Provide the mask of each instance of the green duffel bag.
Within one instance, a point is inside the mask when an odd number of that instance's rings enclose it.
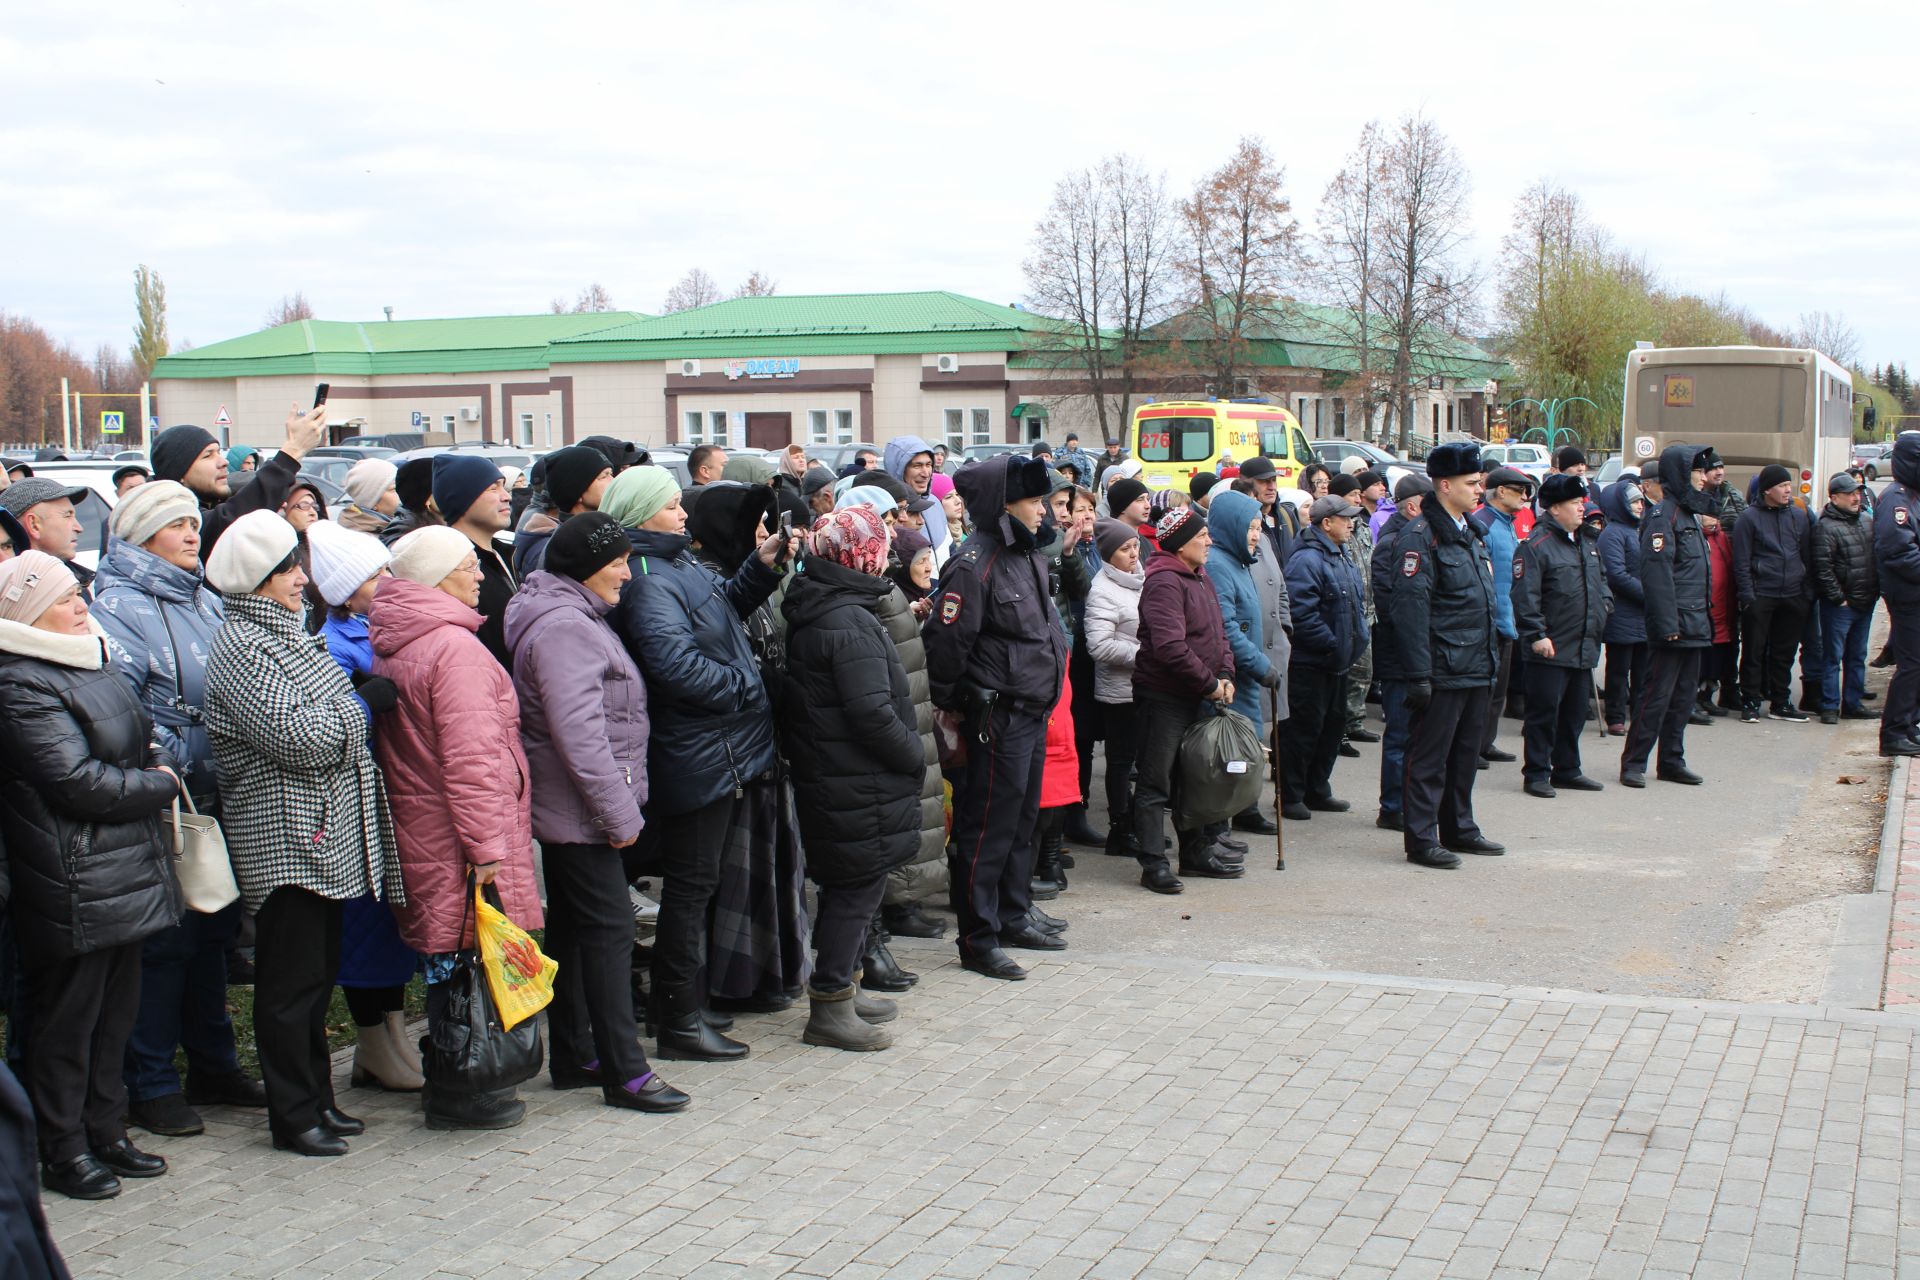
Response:
[[[1179,746],[1175,772],[1175,794],[1176,828],[1188,829],[1227,820],[1256,803],[1267,772],[1265,750],[1258,731],[1246,717],[1219,703],[1209,703],[1210,712],[1202,714],[1186,731]]]

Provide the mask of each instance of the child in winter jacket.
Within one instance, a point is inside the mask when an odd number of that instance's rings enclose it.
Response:
[[[1070,810],[1084,800],[1079,784],[1078,755],[1075,742],[1071,681],[1063,681],[1060,695],[1048,719],[1039,812],[1036,824],[1036,852],[1032,881],[1032,896],[1036,901],[1056,898],[1068,885],[1063,847],[1065,826]],[[1025,932],[1036,936],[1021,942],[1030,949],[1064,950],[1066,944],[1056,936],[1065,925],[1035,908]],[[1041,946],[1036,939],[1057,941],[1059,946]]]

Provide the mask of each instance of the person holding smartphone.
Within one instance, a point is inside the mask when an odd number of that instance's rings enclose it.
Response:
[[[305,456],[324,442],[326,413],[324,397],[317,397],[315,406],[306,412],[293,405],[285,422],[285,440],[276,456],[261,467],[253,479],[236,491],[229,484],[225,453],[214,435],[198,425],[182,424],[167,428],[154,437],[150,449],[154,480],[177,480],[194,493],[201,507],[201,557],[209,557],[220,536],[238,517],[258,509],[277,513],[287,502]]]

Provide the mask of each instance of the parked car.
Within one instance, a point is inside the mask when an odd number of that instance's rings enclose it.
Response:
[[[1369,469],[1379,472],[1385,478],[1390,492],[1402,476],[1421,470],[1399,459],[1389,451],[1366,442],[1347,438],[1334,439],[1315,439],[1310,442],[1316,459],[1337,473],[1349,458],[1361,457]]]
[[[414,432],[350,436],[344,438],[334,447],[373,446],[387,448],[400,453],[425,446],[427,433]]]
[[[1488,472],[1499,466],[1510,466],[1533,477],[1537,482],[1551,470],[1551,455],[1545,445],[1533,443],[1488,444],[1481,449],[1481,457]]]
[[[969,461],[1015,453],[1030,454],[1035,441],[1026,443],[994,443],[969,446],[963,452],[964,460]]]
[[[869,442],[855,442],[838,445],[809,447],[808,452],[810,456],[817,458],[830,470],[837,474],[842,467],[852,462],[860,450],[871,450],[877,455],[884,455],[884,446],[873,444]]]
[[[1634,475],[1638,476],[1640,468],[1638,464],[1626,460],[1617,455],[1604,462],[1599,471],[1590,477],[1590,486],[1597,489],[1606,487],[1617,481],[1627,469],[1631,469]]]
[[[310,459],[321,457],[335,457],[346,458],[356,461],[367,457],[382,458],[395,456],[399,451],[383,446],[338,445],[340,446],[322,446],[309,451],[306,457]]]
[[[1878,480],[1891,452],[1891,445],[1884,443],[1863,443],[1854,445],[1851,455],[1851,464],[1864,468],[1864,474],[1869,481]]]
[[[528,472],[541,452],[509,446],[471,442],[452,445],[424,446],[407,451],[404,455],[391,458],[397,465],[401,462],[446,453],[474,454],[485,457],[500,467],[512,466],[524,472]]]

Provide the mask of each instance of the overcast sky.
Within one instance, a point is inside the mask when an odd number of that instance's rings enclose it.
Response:
[[[281,295],[303,289],[322,319],[530,313],[599,280],[621,307],[654,312],[676,277],[701,264],[728,289],[757,267],[790,293],[944,288],[1004,303],[1022,296],[1021,257],[1058,176],[1118,150],[1134,152],[1184,190],[1251,132],[1283,159],[1294,205],[1308,219],[1364,121],[1424,110],[1454,139],[1471,173],[1477,249],[1490,261],[1520,190],[1546,176],[1579,192],[1599,221],[1679,288],[1727,295],[1782,328],[1808,310],[1842,311],[1860,336],[1863,361],[1920,360],[1920,170],[1913,164],[1920,111],[1919,20],[1912,4],[1461,5],[1051,2],[583,4],[64,3],[11,9],[0,38],[0,305],[85,348],[129,340],[134,264],[152,263],[168,285],[171,336],[203,345],[254,330]]]

